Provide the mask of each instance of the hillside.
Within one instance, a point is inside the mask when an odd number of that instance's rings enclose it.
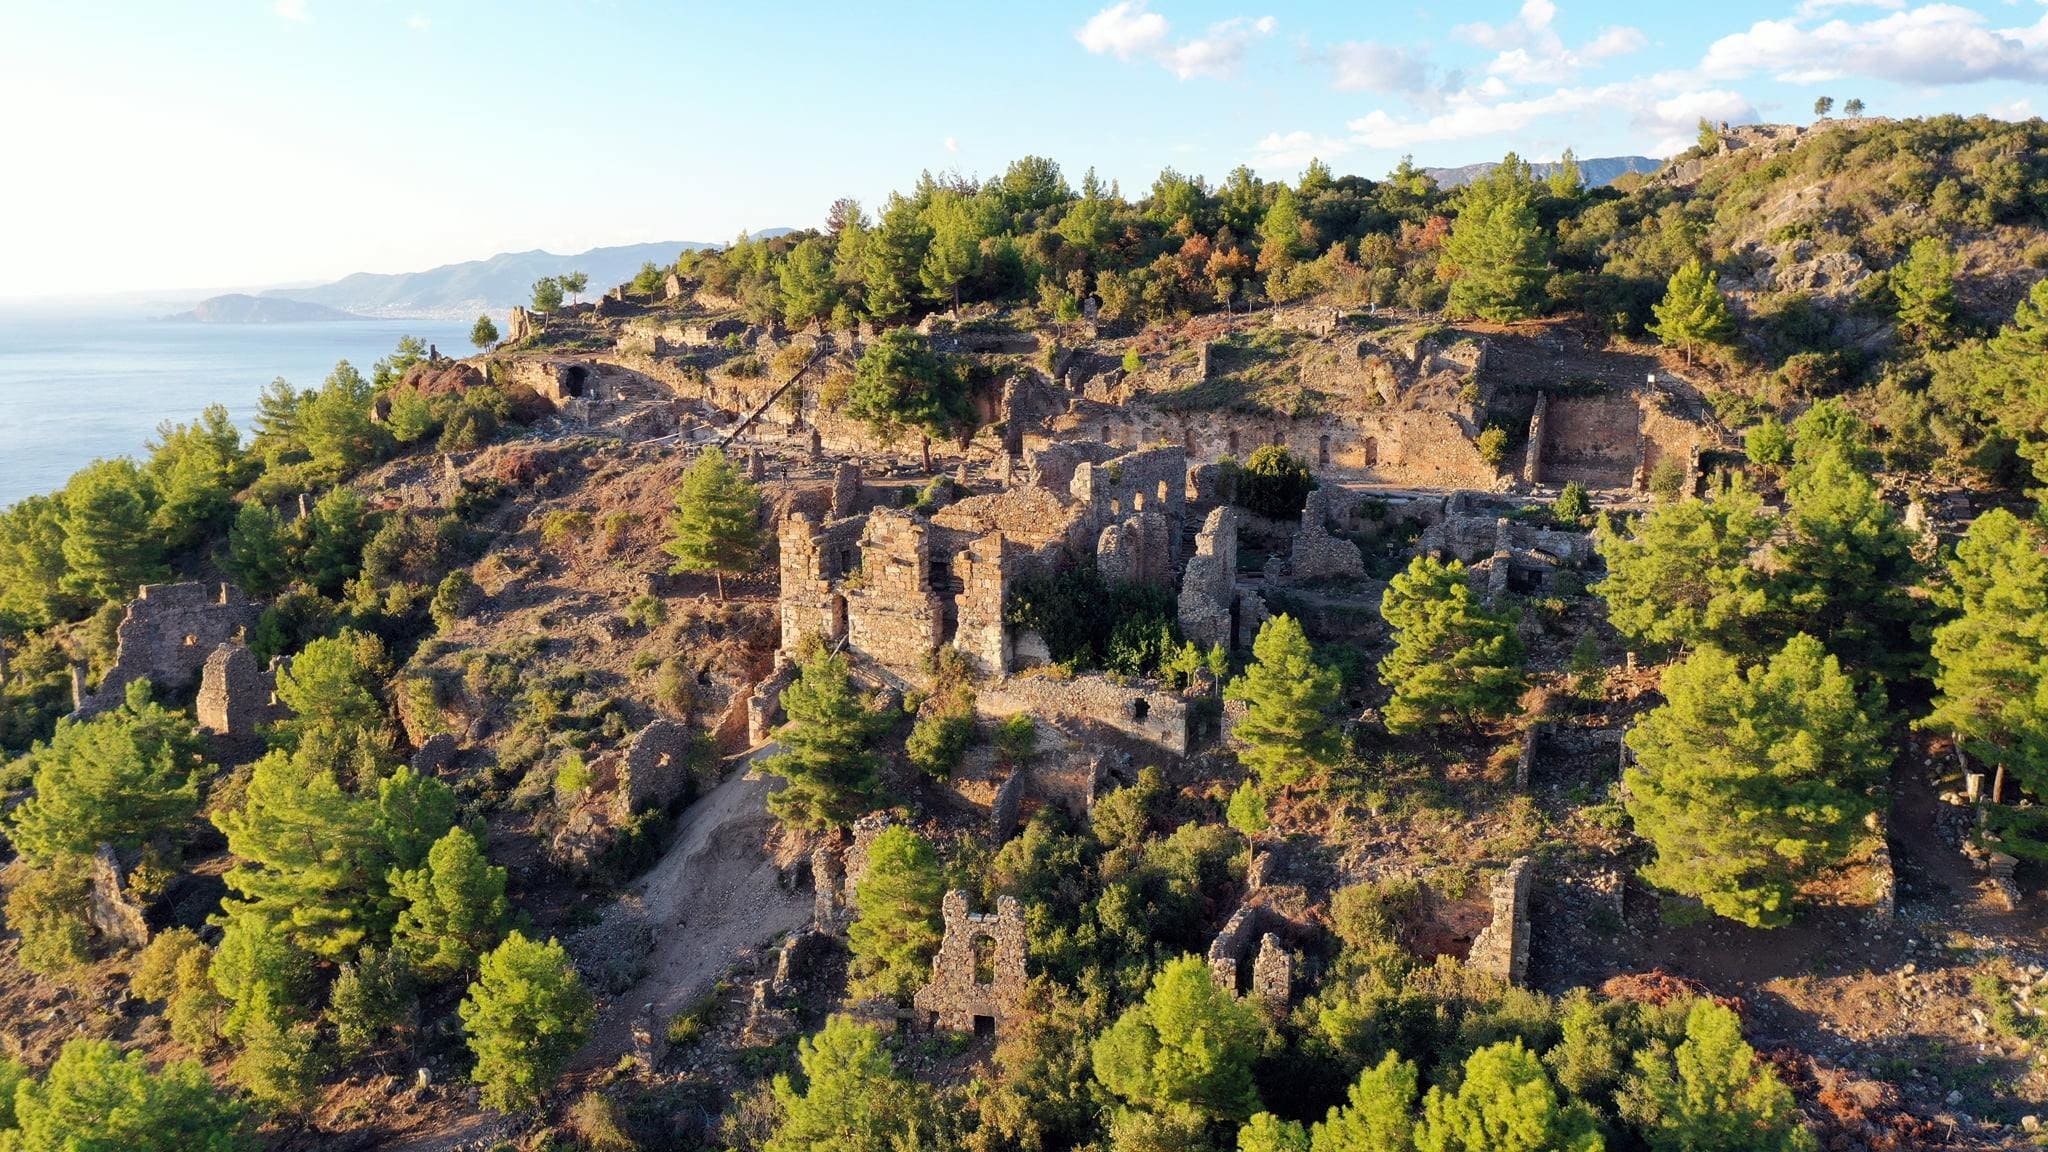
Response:
[[[254,324],[300,322],[327,322],[361,320],[366,317],[322,304],[274,297],[261,297],[236,293],[212,297],[202,301],[189,310],[164,317],[168,321],[216,324]]]
[[[795,1149],[846,1143],[944,1152],[1469,1147],[1512,1127],[1533,1147],[1862,1152],[2033,1147],[2048,1105],[2048,658],[2048,125],[1929,119],[1742,128],[1619,185],[1563,189],[1503,167],[1448,190],[1417,171],[1208,183],[1170,169],[1134,201],[1029,156],[990,180],[929,179],[836,227],[653,256],[545,312],[514,306],[502,339],[461,360],[410,343],[309,393],[274,387],[246,441],[208,416],[0,516],[0,798],[9,807],[0,1014],[22,1101],[91,1074],[45,1070],[105,1039],[272,1152],[324,1149]]]

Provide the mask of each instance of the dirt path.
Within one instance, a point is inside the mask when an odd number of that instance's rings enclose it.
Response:
[[[763,803],[771,788],[768,780],[742,773],[729,779],[686,810],[668,854],[637,882],[610,914],[639,916],[655,926],[655,946],[647,961],[647,975],[627,991],[603,1004],[592,1038],[576,1062],[581,1068],[608,1065],[630,1050],[632,1024],[645,1005],[652,1004],[656,1022],[664,1021],[702,996],[742,952],[804,927],[814,912],[810,893],[786,889],[764,846],[774,824]]]

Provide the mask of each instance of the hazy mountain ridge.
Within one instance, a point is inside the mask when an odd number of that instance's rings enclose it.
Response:
[[[537,249],[444,265],[414,273],[356,273],[325,285],[263,291],[262,298],[306,302],[365,316],[458,318],[484,312],[502,312],[529,299],[533,282],[544,277],[580,271],[589,276],[587,295],[630,280],[648,260],[666,268],[682,251],[718,248],[721,244],[696,241],[667,241],[596,248],[568,256]],[[780,235],[789,228],[761,230],[756,236]]]
[[[215,324],[258,324],[308,322],[362,321],[370,318],[324,304],[288,298],[229,293],[202,300],[191,309],[164,317],[167,321]]]
[[[1663,161],[1647,156],[1619,156],[1577,160],[1583,182],[1589,187],[1604,187],[1626,173],[1649,173],[1661,166]],[[1440,187],[1448,189],[1464,186],[1492,171],[1498,162],[1483,162],[1448,168],[1426,168],[1422,170],[1435,179]],[[1539,179],[1547,178],[1559,165],[1555,162],[1530,164],[1533,175]]]

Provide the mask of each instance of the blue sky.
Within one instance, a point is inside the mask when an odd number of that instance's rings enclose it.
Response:
[[[0,150],[11,172],[0,184],[0,294],[210,288],[332,278],[356,270],[401,271],[533,246],[559,251],[656,239],[725,240],[745,228],[816,225],[836,195],[873,203],[926,168],[989,176],[1021,153],[1052,155],[1076,181],[1088,165],[1136,193],[1166,164],[1218,179],[1239,162],[1287,178],[1318,154],[1340,171],[1380,176],[1404,153],[1443,166],[1496,158],[1511,147],[1532,158],[1667,152],[1685,144],[1698,119],[1806,120],[1815,96],[1863,97],[1874,114],[1981,113],[2017,118],[2048,110],[2048,8],[2039,0],[1981,0],[1974,4],[1784,0],[1683,5],[1550,0],[1455,5],[1157,0],[1070,4],[710,5],[609,0],[491,3],[450,0],[9,0],[0,7]]]

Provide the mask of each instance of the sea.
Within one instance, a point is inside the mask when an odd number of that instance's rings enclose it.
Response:
[[[224,403],[247,438],[259,392],[278,376],[299,387],[318,387],[339,361],[347,360],[365,374],[407,334],[435,344],[445,355],[467,355],[469,324],[446,320],[374,320],[272,324],[204,324],[119,315],[0,311],[0,509],[24,497],[61,488],[72,473],[95,460],[128,454],[141,458],[162,421],[189,422],[210,404]]]

